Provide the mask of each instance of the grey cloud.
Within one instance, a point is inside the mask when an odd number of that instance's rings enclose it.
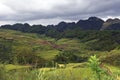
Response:
[[[46,19],[60,18],[66,20],[79,20],[79,19],[88,17],[93,16],[103,17],[103,18],[107,16],[119,16],[120,11],[119,6],[120,8],[120,0],[43,0],[45,1],[41,0],[0,0],[0,7],[2,6],[3,9],[0,8],[0,20],[7,21],[29,21],[45,19],[48,20]],[[9,14],[6,14],[7,13]]]

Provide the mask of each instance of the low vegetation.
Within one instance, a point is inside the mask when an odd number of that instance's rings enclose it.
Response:
[[[87,63],[70,63],[66,65],[66,67],[62,68],[64,67],[57,67],[57,66],[49,68],[48,67],[40,68],[41,69],[37,68],[30,68],[28,65],[28,68],[23,66],[24,67],[17,66],[12,69],[6,69],[8,68],[4,66],[12,66],[10,65],[5,65],[7,64],[1,65],[0,66],[0,79],[5,80],[119,80],[119,75],[120,73],[119,68],[117,68],[112,66],[104,65],[103,67],[103,63],[101,63],[99,59],[95,56],[91,56]],[[60,64],[63,65],[65,64]]]

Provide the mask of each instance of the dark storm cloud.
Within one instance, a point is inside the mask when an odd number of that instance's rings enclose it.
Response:
[[[120,0],[0,0],[0,20],[3,21],[28,21],[39,20],[46,19],[47,22],[47,19],[55,19],[59,18],[65,20],[78,20],[82,18],[86,18],[92,16],[96,16],[104,18],[108,16],[119,16],[120,10]]]

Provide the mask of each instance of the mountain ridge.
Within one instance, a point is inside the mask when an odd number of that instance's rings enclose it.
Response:
[[[23,23],[18,23],[11,25],[2,25],[0,28],[9,29],[16,30],[24,32],[28,32],[35,33],[43,34],[51,32],[58,33],[64,32],[68,30],[95,30],[99,31],[104,30],[120,30],[120,19],[117,18],[113,19],[109,19],[105,21],[100,18],[96,17],[89,17],[88,19],[84,20],[80,20],[77,22],[70,22],[68,23],[63,21],[59,23],[56,25],[50,25],[44,26],[40,24],[41,25],[30,25],[27,23],[21,24]]]

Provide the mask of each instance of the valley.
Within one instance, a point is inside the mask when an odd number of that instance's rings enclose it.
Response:
[[[5,29],[0,29],[0,57],[1,61],[0,70],[0,74],[6,74],[0,77],[1,78],[7,80],[21,80],[19,79],[26,80],[30,80],[34,78],[34,80],[83,80],[87,80],[85,79],[92,80],[96,78],[92,75],[93,72],[87,64],[88,60],[91,56],[96,55],[100,60],[100,62],[104,63],[112,72],[112,74],[116,77],[114,78],[119,78],[120,71],[119,70],[119,61],[120,51],[119,44],[113,43],[115,42],[111,40],[112,44],[107,43],[103,45],[104,41],[112,38],[111,34],[120,32],[116,31],[98,33],[96,34],[96,31],[91,31],[90,35],[88,30],[88,32],[85,37],[81,38],[63,38],[56,40],[56,38],[52,38],[44,35],[33,33],[25,33],[18,31],[11,30]],[[11,74],[9,73],[14,72],[13,76],[14,75],[16,79],[11,79],[13,78]],[[114,40],[119,40],[119,37]],[[98,39],[101,39],[100,44]],[[63,64],[63,67],[58,66]],[[95,34],[94,35],[96,36],[89,36],[91,35]],[[111,45],[115,46],[111,48]],[[8,76],[7,79],[4,77]],[[107,35],[102,35],[100,34],[105,34]],[[101,35],[101,36],[97,36],[95,35]],[[99,43],[99,46],[96,45]]]

